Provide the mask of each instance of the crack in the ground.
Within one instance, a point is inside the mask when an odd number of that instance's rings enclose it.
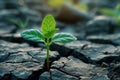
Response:
[[[82,79],[79,77],[81,76],[79,76],[72,74],[69,73],[56,67],[51,67],[51,69],[55,69],[64,73],[71,76],[78,78],[78,80]]]
[[[116,46],[120,46],[118,45],[120,44],[114,43],[111,41],[107,40],[95,39],[94,40],[90,39],[86,41],[88,41],[93,42],[91,43],[103,44],[108,44],[112,45],[116,47]]]
[[[73,49],[68,48],[63,45],[54,44],[51,46],[51,50],[53,50],[58,51],[61,57],[63,57],[61,56],[67,57],[71,55],[76,58],[77,58],[86,63],[92,64],[95,65],[102,64],[103,60],[105,62],[107,62],[105,63],[114,62],[110,60],[113,60],[120,61],[120,56],[105,57],[102,59],[98,61],[91,60],[89,57],[87,57],[80,52],[77,51]],[[17,37],[17,38],[13,36],[11,37],[0,37],[1,40],[4,40],[9,42],[18,43],[27,43],[31,46],[36,47],[40,47],[39,43],[36,43],[32,42],[31,44],[31,41],[24,41],[21,37]],[[34,71],[32,74],[28,79],[29,80],[39,80],[39,76],[43,73],[49,70],[47,70],[46,59],[43,66],[43,69],[38,71]],[[78,80],[80,80],[80,76],[74,75],[75,74],[71,74],[67,72],[55,67],[51,67],[51,66],[53,62],[58,60],[59,58],[60,57],[56,58],[56,59],[52,61],[51,59],[50,65],[50,69],[55,69],[60,71],[68,75],[78,78]],[[108,41],[102,42],[100,42],[99,39],[97,43],[102,44],[110,44],[116,47],[117,45],[118,47],[118,45],[111,42],[106,42]],[[82,51],[87,45],[88,44],[84,45],[83,45],[81,49]],[[10,52],[6,59],[12,54]],[[21,51],[17,51],[14,53],[23,52]],[[35,59],[35,58],[27,53],[28,55]],[[96,43],[96,42],[89,40],[90,41],[94,43]],[[35,63],[39,63],[40,62],[35,61]],[[28,51],[23,51],[26,52]],[[108,62],[105,61],[110,61]],[[27,62],[26,60],[25,62]],[[9,61],[8,63],[10,63]]]
[[[88,57],[88,58],[84,56],[86,55],[83,55],[83,54],[72,49],[70,49],[64,46],[56,44],[52,44],[50,50],[57,51],[58,51],[61,56],[68,57],[70,55],[71,55],[81,60],[86,63],[91,63],[92,64],[95,62],[92,60]],[[10,39],[11,37],[10,41],[8,38],[7,40],[8,36],[6,39],[3,35],[3,38],[1,36],[0,38],[2,38],[3,40],[15,43],[24,43],[25,42],[34,47],[42,47],[38,45],[40,44],[38,43],[24,40],[20,37],[17,37],[16,39],[16,37],[12,35],[12,37],[9,36]],[[74,51],[75,53],[80,55],[80,57],[79,57],[75,55],[74,56]],[[85,46],[81,47],[83,48],[87,46],[86,44]],[[63,53],[64,53],[64,54],[63,55]]]

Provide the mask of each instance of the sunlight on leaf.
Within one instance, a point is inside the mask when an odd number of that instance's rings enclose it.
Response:
[[[72,34],[66,33],[57,33],[53,36],[52,41],[52,42],[56,42],[65,44],[68,43],[69,43],[76,40],[76,39]]]
[[[51,38],[57,30],[56,27],[56,23],[54,17],[52,15],[49,15],[45,16],[45,17],[42,22],[41,30],[43,34],[44,34],[46,38]]]
[[[45,39],[43,34],[39,31],[35,29],[29,29],[31,30],[27,30],[23,32],[22,33],[21,35],[24,39],[36,42],[44,42]]]

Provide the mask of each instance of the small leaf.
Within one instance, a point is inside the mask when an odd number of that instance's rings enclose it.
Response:
[[[102,8],[98,10],[100,11],[100,12],[105,15],[113,17],[115,16],[115,10],[114,10],[107,8]]]
[[[22,33],[21,35],[24,39],[29,40],[36,42],[44,42],[45,39],[43,34],[39,31],[35,29],[29,29],[31,30],[27,30],[23,32]]]
[[[64,43],[63,44],[71,42],[76,40],[76,36],[75,38],[72,34],[66,33],[58,33],[54,35],[52,39],[52,42]]]
[[[116,6],[116,10],[120,10],[120,4],[119,2]]]
[[[41,30],[43,34],[44,34],[46,38],[51,38],[54,34],[56,31],[56,26],[55,28],[56,24],[56,23],[53,16],[52,15],[48,15],[44,17],[46,18],[43,19]]]
[[[25,29],[23,28],[27,27],[29,21],[28,17],[25,21],[26,22],[24,22],[20,20],[12,19],[11,18],[7,20],[11,21],[10,22],[14,24],[18,27],[22,29]]]

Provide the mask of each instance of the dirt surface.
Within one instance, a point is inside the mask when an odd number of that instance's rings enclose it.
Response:
[[[77,37],[77,41],[65,45],[52,43],[50,50],[50,72],[47,71],[47,67],[45,62],[46,58],[46,52],[45,45],[42,43],[37,43],[25,40],[20,36],[20,33],[25,30],[30,29],[40,29],[40,26],[43,16],[49,12],[52,12],[51,8],[47,6],[41,5],[41,6],[38,11],[38,7],[36,10],[30,10],[37,7],[29,5],[38,5],[45,2],[43,0],[39,3],[37,3],[31,4],[30,0],[26,0],[27,5],[32,8],[29,8],[18,5],[12,5],[16,7],[9,7],[4,3],[0,8],[0,80],[120,80],[120,30],[119,32],[120,26],[116,25],[113,18],[108,17],[104,16],[94,16],[86,21],[82,21],[78,18],[76,23],[71,23],[68,17],[67,21],[58,14],[57,18],[58,17],[62,18],[64,22],[57,20],[57,28],[60,28],[59,32],[66,32],[71,33]],[[21,29],[16,25],[10,22],[7,18],[11,18],[17,20],[19,19],[24,20],[26,19],[27,16],[29,19],[29,23],[25,29]],[[82,16],[82,20],[83,19],[89,18],[90,14],[86,14],[84,17],[80,12],[82,11],[78,11],[77,16]],[[97,2],[95,3],[90,2],[89,5],[92,4],[97,4]],[[106,4],[102,4],[98,6],[106,6]],[[73,17],[71,17],[75,19],[77,18]],[[12,3],[15,4],[19,4],[17,3]],[[106,2],[109,0],[105,0]],[[113,4],[112,6],[109,7],[113,7]]]

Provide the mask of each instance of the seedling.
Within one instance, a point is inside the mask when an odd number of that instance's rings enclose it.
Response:
[[[7,19],[14,24],[21,29],[23,29],[27,27],[29,20],[28,18],[24,21],[12,19]]]
[[[116,9],[111,9],[105,8],[99,9],[100,12],[105,15],[115,18],[117,26],[118,25],[120,25],[120,4],[117,4],[115,8]]]
[[[66,33],[55,33],[59,30],[56,28],[56,23],[54,17],[52,15],[49,15],[45,16],[45,17],[42,22],[41,29],[41,31],[34,29],[26,30],[20,34],[22,35],[21,36],[25,39],[30,40],[36,42],[44,42],[45,45],[47,50],[46,53],[47,51],[46,60],[48,71],[49,69],[50,64],[49,66],[50,61],[49,58],[50,51],[49,53],[50,49],[50,45],[53,43],[60,43],[64,44],[69,43],[76,40],[76,36],[75,38],[72,34]]]

